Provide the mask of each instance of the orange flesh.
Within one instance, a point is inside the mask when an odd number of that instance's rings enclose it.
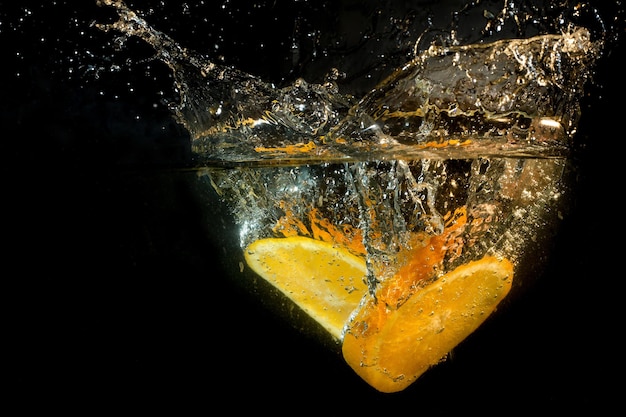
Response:
[[[446,215],[444,232],[440,235],[415,234],[410,247],[398,255],[399,269],[392,277],[381,282],[372,296],[365,284],[365,250],[361,230],[348,224],[334,225],[314,207],[302,221],[283,203],[279,204],[285,213],[273,228],[274,233],[285,237],[257,241],[249,246],[245,256],[249,266],[283,292],[342,343],[342,352],[347,363],[370,385],[381,392],[394,392],[403,390],[475,330],[493,311],[510,290],[514,268],[508,260],[489,257],[463,265],[437,279],[443,269],[444,259],[454,258],[462,250],[462,242],[456,242],[467,222],[465,207]]]
[[[248,246],[244,254],[247,264],[257,273],[274,286],[326,329],[331,335],[340,341],[343,328],[350,315],[356,308],[367,291],[367,286],[365,282],[366,267],[364,258],[352,254],[344,248],[338,247],[330,243],[300,236],[293,236],[285,238],[270,238],[257,240]]]
[[[432,366],[440,362],[451,350],[479,327],[508,293],[511,287],[514,266],[508,261],[489,256],[479,260],[463,265],[416,292],[397,309],[387,308],[370,296],[352,319],[343,340],[342,351],[346,361],[369,385],[382,392],[396,392],[405,389]]]

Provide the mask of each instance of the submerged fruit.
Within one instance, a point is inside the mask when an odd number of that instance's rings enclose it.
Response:
[[[437,364],[456,346],[481,325],[511,289],[513,266],[508,260],[487,256],[480,260],[465,264],[446,274],[434,282],[419,290],[399,306],[387,305],[371,296],[354,316],[344,337],[342,349],[345,360],[370,385],[382,392],[395,392],[403,390],[433,365]]]
[[[270,238],[257,240],[248,246],[245,252],[246,262],[255,272],[273,285],[325,328],[336,339],[341,339],[342,330],[350,315],[356,308],[367,291],[367,286],[365,282],[366,270],[365,258],[354,255],[342,246],[302,236],[293,236],[284,238]]]
[[[355,250],[354,244],[344,244],[338,231],[330,236],[314,233],[325,240],[297,235],[256,240],[245,250],[245,259],[251,269],[274,286],[328,331],[342,346],[343,355],[347,363],[370,385],[381,392],[394,392],[402,390],[413,382],[429,368],[439,362],[454,348],[482,324],[510,290],[513,276],[513,264],[507,260],[489,256],[460,266],[437,279],[445,255],[456,252],[458,233],[466,226],[466,210],[462,208],[443,217],[446,221],[444,233],[427,238],[415,235],[415,241],[398,257],[402,265],[391,278],[378,283],[374,291],[369,293],[366,281],[367,268],[364,253]],[[280,223],[282,233],[293,229],[291,223],[284,219]],[[307,232],[305,224],[293,224],[299,232]]]

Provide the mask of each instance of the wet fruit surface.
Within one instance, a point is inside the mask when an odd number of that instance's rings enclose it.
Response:
[[[351,321],[343,342],[342,350],[346,360],[354,370],[376,389],[385,392],[396,392],[405,389],[431,367],[443,360],[448,353],[482,324],[509,292],[513,277],[513,266],[509,261],[487,257],[459,267],[443,276],[436,281],[418,290],[405,302],[398,307],[390,306],[371,298],[363,305]]]

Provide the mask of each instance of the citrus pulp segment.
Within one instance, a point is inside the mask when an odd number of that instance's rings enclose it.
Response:
[[[293,236],[284,238],[268,238],[255,241],[246,248],[244,255],[247,263],[251,269],[278,289],[326,329],[334,338],[341,340],[342,330],[350,315],[356,308],[367,290],[365,281],[366,267],[365,259],[352,254],[347,249],[331,243],[300,236]]]
[[[342,350],[345,360],[365,381],[381,392],[396,392],[405,389],[430,367],[438,363],[456,346],[481,325],[510,290],[513,276],[513,265],[507,260],[488,256],[478,261],[470,262],[459,267],[418,291],[396,309],[392,306],[381,306],[372,296],[360,307],[349,324],[344,336]]]

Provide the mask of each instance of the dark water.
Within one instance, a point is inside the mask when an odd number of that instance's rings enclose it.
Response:
[[[249,403],[264,411],[290,411],[289,398],[308,410],[343,409],[358,413],[365,410],[441,415],[487,411],[592,411],[615,405],[621,359],[618,340],[621,318],[619,291],[621,214],[619,203],[623,147],[619,132],[624,90],[619,58],[624,52],[622,39],[611,39],[596,71],[596,81],[585,98],[574,154],[576,168],[575,198],[551,249],[544,254],[548,264],[527,293],[459,346],[450,359],[401,393],[383,396],[368,386],[336,355],[308,339],[271,315],[251,296],[226,281],[220,268],[221,247],[209,238],[196,192],[172,173],[192,159],[187,133],[173,122],[164,99],[175,97],[167,70],[150,59],[152,51],[130,40],[120,50],[108,35],[90,26],[90,22],[114,16],[92,3],[56,2],[0,5],[0,43],[3,48],[0,119],[2,126],[3,252],[7,331],[9,382],[26,408],[37,398],[52,405],[76,406],[80,399],[89,399],[91,407],[117,406],[125,398],[140,408],[182,401],[211,411],[218,406],[238,410]],[[146,2],[132,4],[140,10],[154,9],[150,20],[189,47],[223,55],[224,61],[278,83],[289,82],[299,75],[316,82],[332,64],[346,72],[346,86],[361,92],[405,58],[415,38],[418,16],[446,23],[460,2],[417,2],[415,8],[395,1],[372,15],[373,2],[345,2],[331,2],[327,12],[309,2],[259,2],[257,9],[239,0],[207,4]],[[622,36],[624,7],[618,2],[594,2],[606,25]],[[317,36],[321,46],[344,41],[339,51],[352,50],[368,58],[370,49],[383,50],[388,59],[350,61],[329,46],[325,50],[308,42]],[[333,28],[326,12],[339,17],[348,34],[338,39],[327,35]],[[479,25],[466,23],[459,35],[469,40]],[[356,33],[372,34],[366,43]],[[484,9],[500,4],[485,1]],[[473,12],[466,19],[481,19]],[[399,18],[391,26],[389,15]]]

